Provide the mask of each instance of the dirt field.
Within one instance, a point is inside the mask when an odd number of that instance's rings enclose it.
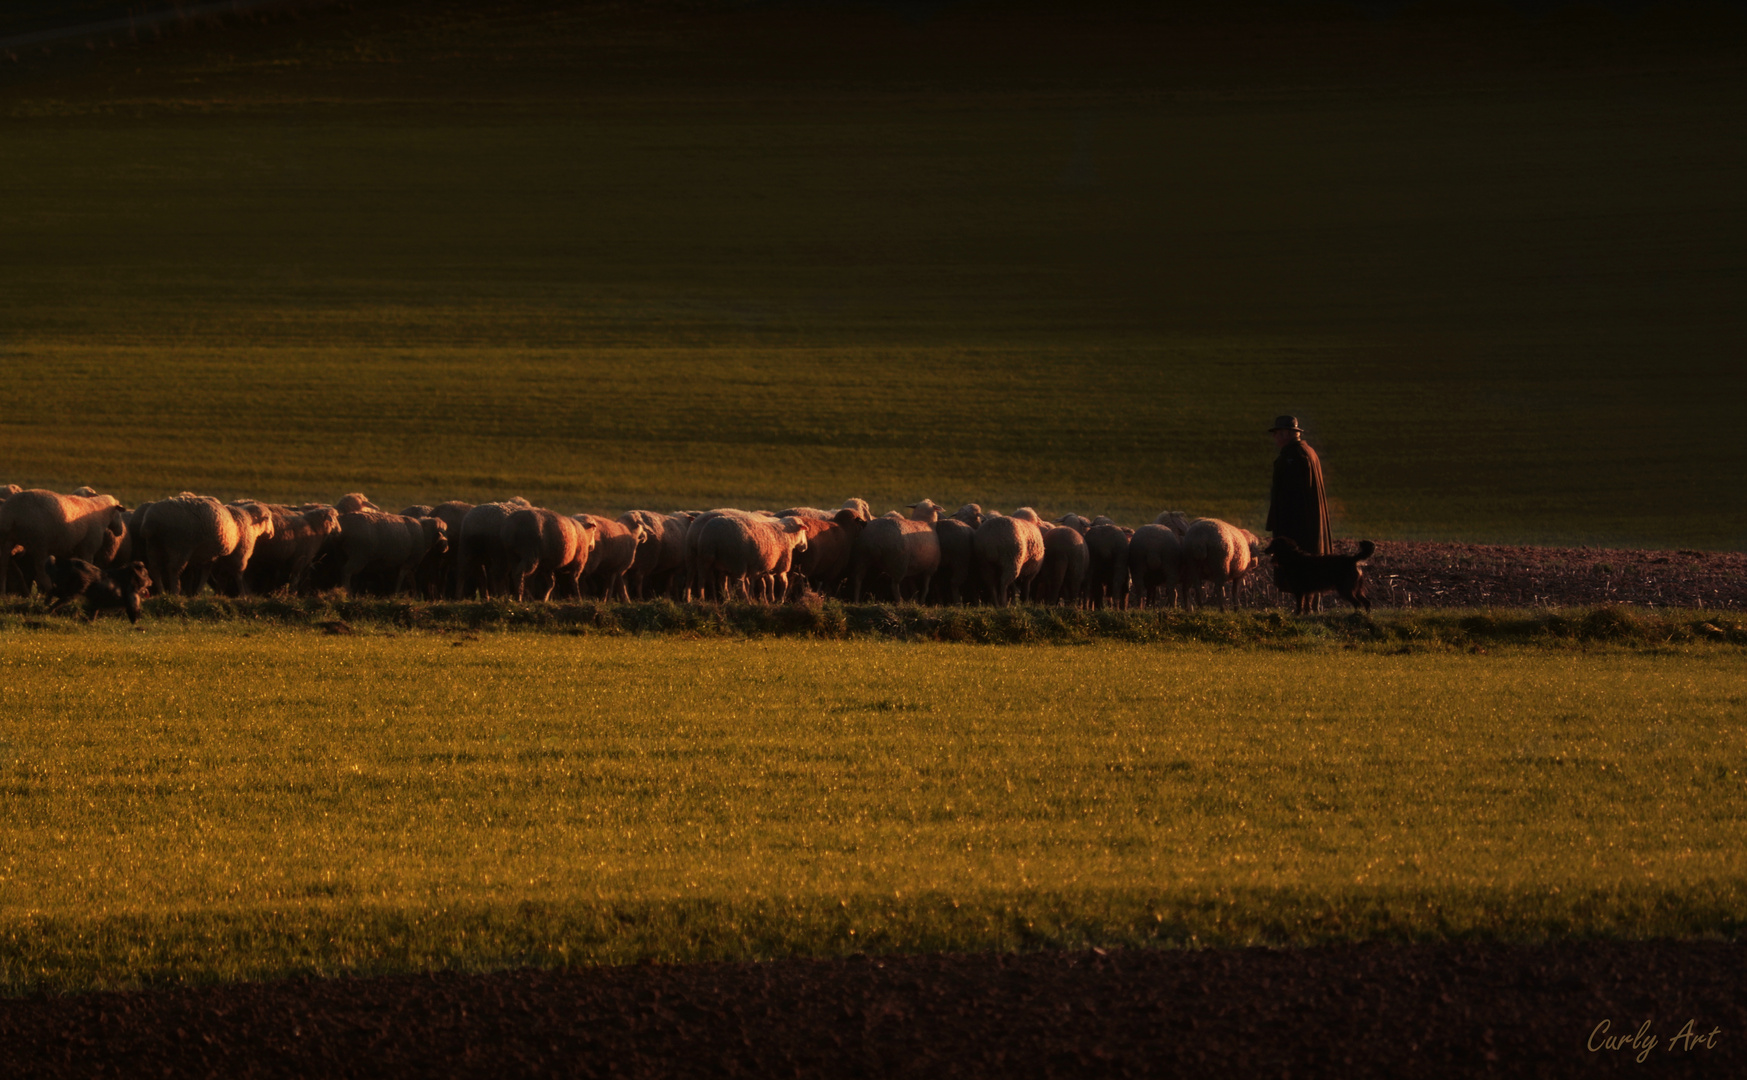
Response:
[[[1747,553],[1686,550],[1638,550],[1384,541],[1365,568],[1372,601],[1390,607],[1584,606],[1611,603],[1728,610],[1747,609]],[[1331,595],[1325,602],[1325,610],[1345,605]]]
[[[643,966],[572,971],[307,982],[13,1001],[0,1004],[0,1041],[13,1075],[46,1076],[756,1076],[1386,1076],[1587,1075],[1649,1069],[1648,1075],[1739,1075],[1747,1016],[1747,944],[1650,942],[1539,946],[1357,947],[1307,951],[1225,950],[860,958],[739,965]],[[1636,1036],[1647,1020],[1656,1042],[1640,1065],[1637,1048],[1589,1050],[1612,1035]]]

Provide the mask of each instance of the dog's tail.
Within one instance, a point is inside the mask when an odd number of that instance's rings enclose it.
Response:
[[[1361,562],[1370,559],[1374,553],[1375,549],[1375,544],[1369,540],[1362,540],[1359,545],[1359,550],[1355,560]]]

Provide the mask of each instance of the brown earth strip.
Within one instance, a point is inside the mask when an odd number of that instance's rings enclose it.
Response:
[[[1372,600],[1384,607],[1554,607],[1617,604],[1747,611],[1747,553],[1686,550],[1640,550],[1382,541],[1365,569]],[[1333,596],[1325,599],[1324,610],[1345,605]]]
[[[751,1076],[1392,1076],[1743,1075],[1747,1068],[1747,944],[1715,941],[1417,946],[913,956],[398,977],[186,988],[0,1002],[0,1058],[13,1076]],[[1631,1039],[1647,1021],[1654,1048],[1597,1049],[1609,1035]]]

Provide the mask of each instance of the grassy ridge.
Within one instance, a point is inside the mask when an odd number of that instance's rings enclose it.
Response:
[[[544,963],[1064,944],[1740,933],[1747,870],[1737,838],[1747,813],[1740,657],[1733,651],[1385,655],[1206,648],[950,649],[864,641],[693,641],[484,635],[458,643],[433,635],[311,637],[307,632],[197,625],[146,634],[0,634],[0,671],[10,703],[0,722],[0,978],[11,991],[175,980]]]
[[[872,12],[543,13],[516,5],[391,6],[197,37],[0,85],[0,220],[10,255],[0,270],[0,353],[16,403],[0,417],[0,481],[112,489],[132,501],[184,488],[299,501],[361,488],[390,503],[520,494],[567,510],[829,503],[858,492],[884,507],[923,496],[1146,519],[1167,504],[1258,525],[1273,451],[1261,429],[1280,411],[1303,415],[1325,457],[1340,529],[1350,535],[1738,547],[1747,534],[1733,482],[1747,467],[1733,406],[1746,395],[1736,253],[1747,243],[1741,75],[1724,26],[1651,45],[1633,25],[1613,34],[1502,23],[1446,38],[1404,21],[1268,18],[1209,28],[1121,18],[966,10],[915,27]]]
[[[498,601],[426,602],[325,597],[232,599],[207,595],[199,598],[157,597],[146,602],[147,627],[167,619],[174,634],[186,622],[246,627],[320,628],[326,633],[501,630],[586,635],[674,635],[690,639],[789,637],[823,639],[878,638],[995,644],[1088,644],[1098,640],[1153,644],[1193,643],[1308,648],[1332,645],[1447,649],[1499,645],[1557,648],[1601,644],[1646,647],[1708,643],[1747,644],[1747,630],[1735,612],[1649,612],[1622,607],[1405,611],[1348,612],[1298,618],[1279,610],[1221,613],[1199,610],[1076,610],[1047,606],[936,608],[817,600],[791,605],[578,602],[555,604]],[[0,601],[0,629],[87,632],[69,613],[49,618],[41,600]],[[111,615],[107,628],[118,634],[124,625]]]

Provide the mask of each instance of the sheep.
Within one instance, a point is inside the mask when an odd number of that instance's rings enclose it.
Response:
[[[946,508],[933,502],[931,499],[925,498],[916,503],[908,504],[912,512],[910,516],[913,520],[932,522],[939,520],[945,513]]]
[[[1201,585],[1204,580],[1213,583],[1221,612],[1226,609],[1226,594],[1228,584],[1234,607],[1239,604],[1242,581],[1254,565],[1251,545],[1236,527],[1217,519],[1198,519],[1191,523],[1182,541],[1185,590],[1195,596],[1197,604],[1201,604]]]
[[[700,547],[704,535],[703,531],[712,521],[725,517],[746,521],[773,520],[784,520],[734,508],[718,508],[698,513],[692,519],[685,536],[686,562],[686,599],[726,599],[718,595],[710,595],[715,579],[704,567]]]
[[[1169,527],[1179,538],[1185,535],[1192,521],[1183,511],[1165,510],[1155,517],[1153,524]]]
[[[808,531],[806,551],[795,554],[791,571],[821,595],[834,595],[847,575],[856,541],[869,522],[852,509],[839,509],[828,521],[796,516]]]
[[[940,564],[940,546],[932,522],[910,520],[902,517],[884,516],[868,524],[856,541],[851,560],[850,578],[853,600],[859,604],[864,580],[870,575],[884,575],[890,580],[893,602],[903,602],[903,584],[914,581],[913,597],[919,600],[926,597],[929,585]]]
[[[690,520],[683,515],[671,515],[634,509],[621,515],[617,522],[628,527],[641,527],[649,537],[648,542],[638,545],[632,565],[625,575],[629,595],[645,600],[651,584],[657,593],[671,594],[675,578],[684,572],[685,560],[684,538]]]
[[[576,520],[594,529],[594,544],[583,570],[590,595],[611,599],[631,600],[625,580],[641,549],[649,544],[652,536],[641,523],[627,524],[617,520],[584,514],[576,516]]]
[[[138,545],[139,530],[147,510],[153,504],[146,502],[135,506],[124,514],[123,521],[124,530],[121,541],[113,558],[109,561],[111,565],[120,566],[145,557],[143,548]]]
[[[1034,596],[1042,603],[1052,605],[1063,602],[1076,607],[1080,600],[1089,561],[1088,547],[1080,532],[1070,526],[1056,525],[1043,532],[1044,556],[1042,565],[1033,585]]]
[[[1182,589],[1183,575],[1182,540],[1174,530],[1163,524],[1150,524],[1135,530],[1128,547],[1128,567],[1139,602],[1146,607],[1159,606],[1159,590],[1163,589],[1169,606],[1176,607],[1180,601],[1187,603]]]
[[[754,579],[773,581],[786,594],[787,576],[795,554],[805,548],[808,539],[805,526],[797,518],[765,518],[750,514],[735,513],[700,519],[696,547],[699,575],[708,582],[711,592],[724,601],[729,600],[732,583],[738,581],[748,603],[752,600],[751,587]]]
[[[9,543],[4,569],[0,569],[0,596],[5,596],[15,582],[21,593],[28,590],[18,566],[12,564],[11,559],[22,553],[24,548]],[[25,490],[16,484],[7,484],[0,487],[0,506],[13,495]]]
[[[1088,551],[1087,594],[1092,606],[1101,609],[1108,602],[1126,610],[1129,602],[1129,547],[1134,531],[1109,523],[1091,525],[1085,536]]]
[[[503,594],[509,587],[509,555],[503,545],[502,532],[504,522],[512,514],[520,510],[534,508],[526,499],[518,496],[504,501],[475,505],[463,515],[458,536],[451,539],[456,547],[453,577],[454,598],[463,599],[477,592],[484,598]]]
[[[1033,521],[1015,516],[991,515],[982,522],[974,535],[974,550],[985,588],[986,599],[998,606],[1006,606],[1015,592],[1022,597],[1042,565],[1044,554],[1042,533]]]
[[[388,595],[397,594],[429,552],[447,546],[446,526],[441,520],[429,517],[417,518],[362,510],[339,514],[340,536],[336,555],[340,560],[339,587],[351,593],[357,574],[369,571],[388,581]]]
[[[936,520],[933,524],[940,550],[940,566],[934,578],[932,602],[958,605],[965,600],[965,587],[977,588],[976,580],[972,573],[975,565],[974,540],[976,529],[960,519],[948,517]]]
[[[1068,513],[1057,519],[1057,523],[1075,530],[1083,537],[1094,522],[1076,513]]]
[[[979,527],[984,519],[983,510],[979,504],[971,503],[965,503],[950,516],[954,519],[964,522],[973,529]]]
[[[169,595],[180,595],[184,588],[183,573],[189,573],[188,592],[199,594],[216,568],[222,581],[242,583],[257,540],[274,536],[274,518],[266,505],[254,502],[220,503],[215,498],[187,493],[153,503],[141,521],[139,541],[155,588]]]
[[[246,593],[270,594],[284,589],[294,593],[301,590],[311,567],[327,546],[329,538],[337,536],[340,530],[340,515],[333,507],[324,505],[296,508],[268,503],[267,508],[273,519],[273,536],[257,539],[253,552],[240,582],[221,578],[217,583],[225,592],[235,595]]]
[[[428,553],[426,558],[415,573],[415,584],[419,593],[427,599],[435,599],[447,596],[453,591],[459,555],[459,540],[463,519],[475,505],[455,499],[431,506],[423,515],[402,515],[434,517],[444,523],[448,543],[442,551]]]
[[[530,578],[534,579],[533,592],[540,601],[550,599],[555,590],[566,599],[580,598],[579,579],[593,545],[597,526],[544,508],[525,507],[516,509],[505,516],[499,528],[499,539],[507,564],[505,591],[519,601],[528,598]]]
[[[85,496],[63,495],[40,489],[12,491],[0,506],[0,596],[9,588],[14,556],[22,560],[22,592],[33,582],[44,595],[53,587],[46,568],[49,558],[77,558],[100,566],[110,564],[119,553],[126,534],[126,508],[110,495]]]

